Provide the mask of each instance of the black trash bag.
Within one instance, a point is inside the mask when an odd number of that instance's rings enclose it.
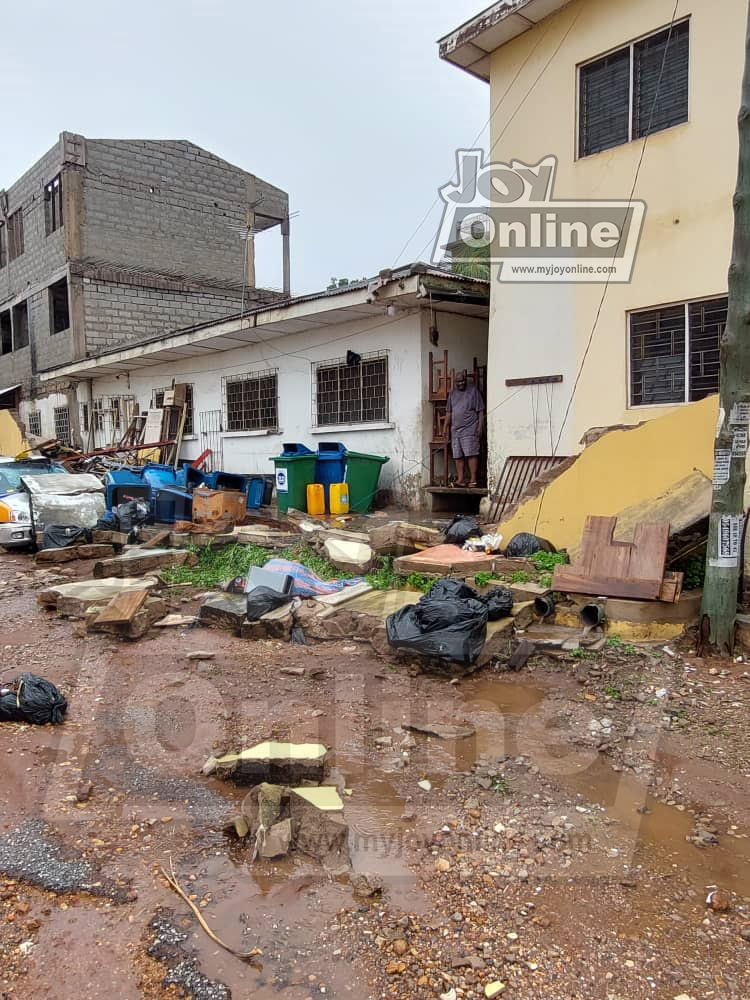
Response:
[[[293,600],[293,595],[284,594],[270,587],[258,586],[247,593],[247,621],[257,621],[266,613],[289,603]]]
[[[502,587],[494,587],[480,598],[487,607],[489,621],[496,621],[511,614],[514,601],[512,592],[508,588]]]
[[[554,546],[548,541],[528,532],[521,532],[513,536],[508,543],[504,551],[504,555],[510,557],[520,557],[529,556],[539,551],[556,552]]]
[[[477,519],[471,516],[461,515],[456,515],[448,527],[445,532],[445,542],[451,544],[462,546],[470,537],[477,536],[481,534]]]
[[[114,510],[119,522],[119,530],[125,533],[129,533],[140,525],[145,523],[149,516],[149,508],[147,503],[143,500],[134,499],[118,505]]]
[[[17,721],[40,725],[49,723],[62,724],[67,707],[67,701],[54,684],[39,676],[27,672],[19,675],[0,693],[0,721]]]
[[[79,543],[90,542],[91,534],[87,528],[69,525],[48,525],[44,527],[42,549],[60,549]]]
[[[470,666],[476,659],[485,644],[488,616],[487,609],[483,603],[477,600],[439,600],[423,597],[418,604],[406,606],[386,618],[386,632],[389,644],[395,649]]]
[[[432,585],[427,593],[426,597],[430,599],[442,600],[459,599],[457,600],[475,599],[479,596],[476,590],[461,580],[448,578],[438,580]]]

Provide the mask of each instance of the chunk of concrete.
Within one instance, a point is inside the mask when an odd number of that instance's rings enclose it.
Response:
[[[108,577],[126,577],[137,576],[157,569],[177,567],[185,565],[193,565],[198,561],[195,553],[189,550],[171,549],[148,549],[137,547],[133,547],[110,559],[105,559],[95,563],[93,569],[93,575],[96,579]]]
[[[220,593],[210,595],[203,603],[199,611],[199,621],[205,625],[212,625],[233,630],[239,632],[242,625],[246,620],[247,604],[247,598],[245,594]]]
[[[145,590],[150,591],[158,586],[157,578],[148,576],[138,579],[112,578],[55,584],[40,591],[37,597],[38,602],[45,607],[57,610],[59,614],[80,618],[84,617],[88,608],[95,604],[106,604],[115,596],[127,592]]]
[[[369,544],[356,540],[351,541],[341,538],[326,538],[324,545],[327,557],[332,564],[342,571],[359,575],[368,572],[372,565],[374,554]]]
[[[309,855],[318,859],[326,867],[338,870],[349,867],[350,861],[348,846],[348,826],[336,810],[324,809],[310,801],[309,795],[304,795],[300,792],[323,791],[319,789],[298,789],[290,789],[289,806],[295,845],[298,849]],[[335,789],[329,789],[336,795]]]
[[[301,744],[266,741],[236,754],[229,754],[216,759],[215,772],[219,778],[227,778],[238,784],[257,784],[263,782],[288,785],[306,781],[318,782],[323,780],[329,750],[322,744]]]

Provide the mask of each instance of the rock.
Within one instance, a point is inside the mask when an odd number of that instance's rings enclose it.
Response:
[[[396,955],[401,956],[405,955],[408,950],[408,943],[403,939],[396,939],[393,944],[393,950]]]
[[[750,923],[741,928],[739,932],[739,936],[745,941],[750,942]]]
[[[370,873],[358,872],[350,874],[349,879],[355,894],[362,896],[369,897],[381,894],[385,888],[385,882],[382,876],[376,873]]]
[[[247,597],[243,594],[220,593],[209,596],[200,607],[199,618],[201,624],[212,625],[233,630],[239,632],[247,616]]]
[[[279,672],[282,674],[292,676],[304,676],[305,672],[305,667],[282,667]]]
[[[206,660],[215,658],[216,654],[215,652],[203,650],[195,650],[186,654],[186,660]]]
[[[295,785],[305,781],[320,782],[324,779],[328,750],[323,744],[298,744],[267,741],[235,754],[229,754],[215,759],[214,771],[221,778],[227,778],[238,784],[258,784],[262,782],[286,785]],[[211,757],[205,766],[210,763]]]
[[[455,988],[451,987],[449,991],[443,994],[440,994],[440,1000],[457,1000],[457,994]]]
[[[80,783],[76,792],[76,800],[80,803],[88,802],[91,797],[93,790],[93,783],[89,780],[85,780]]]
[[[489,1000],[500,995],[506,989],[506,984],[500,981],[494,981],[487,984],[484,991],[485,997]]]
[[[482,970],[486,967],[486,963],[481,957],[472,955],[454,958],[451,964],[453,969],[464,968],[470,968],[476,971]]]
[[[405,963],[393,960],[387,964],[385,971],[387,975],[398,975],[402,974],[406,971],[406,967]]]
[[[446,859],[442,858],[438,858],[435,863],[435,867],[437,871],[444,873],[448,872],[450,870],[451,866],[450,862]]]
[[[368,572],[372,565],[374,554],[369,544],[355,540],[351,541],[340,538],[327,538],[324,543],[327,558],[335,566],[343,571],[357,575],[362,575]]]
[[[695,828],[691,833],[687,839],[697,847],[704,848],[718,846],[719,840],[715,834],[707,830],[700,828]]]
[[[258,856],[264,859],[271,859],[284,856],[288,853],[292,842],[293,832],[291,819],[287,818],[275,824],[266,832],[258,849]]]
[[[706,901],[707,906],[714,912],[728,912],[731,906],[731,898],[728,892],[721,889],[717,889],[710,892]]]
[[[440,723],[422,724],[412,723],[403,725],[404,729],[438,737],[438,738],[448,740],[456,740],[466,738],[475,734],[475,728],[470,724],[456,725],[445,723]]]
[[[427,792],[431,791],[432,787],[430,781],[426,779],[421,779],[423,780],[418,781],[418,787],[424,791]]]

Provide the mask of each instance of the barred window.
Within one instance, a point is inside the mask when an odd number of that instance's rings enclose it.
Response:
[[[265,371],[232,376],[225,376],[222,380],[224,415],[224,427],[226,431],[276,430],[278,426],[278,369],[270,369]]]
[[[39,437],[42,433],[41,426],[41,414],[37,411],[28,413],[28,430],[29,434]]]
[[[579,156],[584,157],[674,126],[688,120],[689,92],[689,19],[667,28],[581,66],[579,70]]]
[[[183,432],[186,436],[194,434],[194,424],[193,383],[184,383],[185,387],[185,422]],[[164,404],[164,393],[171,390],[172,386],[155,388],[152,392],[152,408],[161,408]]]
[[[321,426],[352,423],[379,422],[388,420],[389,405],[388,392],[388,352],[382,352],[360,355],[349,352],[349,357],[317,363],[315,370],[315,398],[314,413],[316,425]]]
[[[697,401],[719,390],[720,341],[727,321],[727,297],[714,299],[694,301],[668,307],[631,313],[629,325],[630,405],[634,406]]]
[[[69,413],[68,406],[54,408],[54,420],[55,436],[61,443],[71,445],[71,435]]]

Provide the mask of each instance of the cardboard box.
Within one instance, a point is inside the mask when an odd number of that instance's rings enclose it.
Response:
[[[243,520],[246,515],[247,495],[239,491],[215,490],[200,488],[193,491],[193,522],[198,523],[211,522],[227,518],[235,522]]]

